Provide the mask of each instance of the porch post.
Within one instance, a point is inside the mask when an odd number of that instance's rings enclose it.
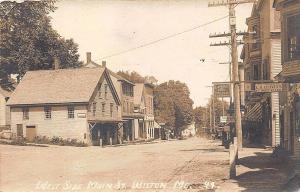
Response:
[[[119,145],[120,144],[124,143],[122,142],[123,136],[123,123],[119,123],[117,129],[117,136],[119,141]]]
[[[110,131],[109,127],[107,127],[108,129],[106,131],[106,139],[107,137],[106,142],[108,141],[110,145],[111,138],[110,137]]]
[[[100,128],[99,127],[98,132],[99,146],[102,147],[103,146],[102,141]]]

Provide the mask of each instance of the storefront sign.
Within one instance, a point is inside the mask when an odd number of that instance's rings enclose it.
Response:
[[[255,91],[258,92],[280,92],[285,90],[286,84],[282,83],[259,83],[261,84],[256,84],[255,87]]]
[[[78,113],[77,116],[79,118],[86,118],[86,113]]]
[[[228,83],[216,83],[216,85],[215,83],[213,87],[214,89],[214,96],[218,98],[222,97],[222,98],[226,97],[230,97],[230,84]]]
[[[144,119],[145,120],[154,121],[154,116],[150,116],[146,115]]]
[[[227,123],[227,116],[220,116],[220,122],[223,123]]]

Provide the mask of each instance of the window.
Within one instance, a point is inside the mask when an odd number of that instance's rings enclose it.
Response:
[[[288,53],[287,58],[288,61],[297,60],[299,60],[300,58],[300,14],[296,15],[290,16],[287,18],[287,49]]]
[[[68,117],[69,119],[73,119],[74,117],[74,107],[73,106],[69,106],[68,109]]]
[[[257,63],[253,63],[253,80],[260,80],[260,65],[256,62]]]
[[[25,108],[23,108],[23,120],[28,120],[29,118],[29,108],[27,107]]]
[[[110,114],[112,118],[113,115],[113,103],[110,103]]]
[[[133,97],[133,86],[132,85],[123,83],[122,86],[122,90],[124,95]]]
[[[105,111],[105,103],[102,103],[102,113],[106,112]]]
[[[263,62],[263,80],[269,80],[270,77],[269,76],[270,72],[269,74],[269,64],[268,59],[264,59]]]
[[[52,117],[51,111],[51,107],[47,106],[45,108],[44,106],[45,119],[51,119]]]
[[[107,99],[108,87],[108,85],[106,84],[104,85],[105,91],[105,99]]]
[[[93,116],[96,116],[96,102],[95,103],[94,101],[93,106],[92,108]]]

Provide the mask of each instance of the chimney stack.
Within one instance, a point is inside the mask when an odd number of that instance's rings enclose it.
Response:
[[[87,52],[86,55],[87,63],[91,63],[91,52]]]
[[[56,55],[54,58],[54,63],[53,64],[54,70],[58,70],[60,67],[60,61],[58,57]]]
[[[106,61],[102,61],[102,67],[106,68]]]

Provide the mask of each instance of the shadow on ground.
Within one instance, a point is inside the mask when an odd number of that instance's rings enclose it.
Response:
[[[196,151],[203,152],[228,152],[228,150],[224,149],[215,149],[217,148],[210,149],[204,148],[201,148],[197,149],[191,149],[181,150],[179,151],[188,152]]]
[[[242,192],[243,191],[253,192],[260,191],[264,192],[271,191],[269,192],[283,191],[285,185],[287,181],[288,169],[284,162],[270,156],[270,153],[265,153],[257,152],[254,156],[250,156],[244,157],[239,159],[239,166],[243,166],[251,170],[237,176],[236,180],[239,186],[243,188]]]

